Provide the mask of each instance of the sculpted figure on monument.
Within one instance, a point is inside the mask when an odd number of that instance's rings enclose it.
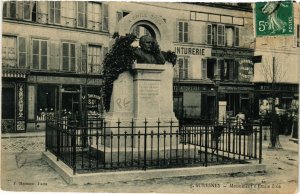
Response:
[[[136,56],[137,63],[141,63],[158,64],[165,64],[165,59],[161,51],[160,50],[158,45],[156,41],[151,36],[145,35],[146,36],[142,36],[139,41],[140,48],[136,49],[135,54],[135,58]]]

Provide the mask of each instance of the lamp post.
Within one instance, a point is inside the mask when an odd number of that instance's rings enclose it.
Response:
[[[272,100],[271,115],[271,123],[272,121],[271,128],[272,126],[271,130],[270,145],[267,147],[272,148],[282,148],[282,147],[279,140],[278,135],[279,137],[278,124],[278,119],[277,114],[275,108],[275,72],[276,74],[275,65],[275,56],[273,56],[272,59],[272,76],[271,93]]]

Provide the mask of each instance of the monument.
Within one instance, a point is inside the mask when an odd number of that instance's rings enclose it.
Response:
[[[106,123],[104,133],[107,138],[102,140],[103,148],[100,148],[100,153],[105,155],[106,160],[112,160],[117,157],[120,160],[124,159],[124,151],[127,155],[126,150],[132,149],[134,157],[139,157],[141,148],[145,150],[142,152],[159,152],[160,149],[168,150],[173,149],[172,144],[176,143],[176,135],[170,135],[179,130],[178,125],[178,121],[173,111],[173,65],[170,63],[166,63],[164,58],[156,42],[150,36],[145,36],[140,39],[140,44],[141,48],[137,49],[136,54],[136,61],[132,66],[132,74],[128,71],[121,73],[113,83],[113,89],[110,104],[110,110],[106,113],[105,118]],[[128,142],[124,137],[124,133],[128,138]],[[104,147],[108,150],[103,152]],[[159,125],[162,127],[157,127]]]
[[[161,53],[156,55],[151,53],[151,48],[156,47],[157,50],[158,48],[155,41],[147,36],[142,37],[140,42],[141,48],[137,52],[137,57],[140,63],[135,63],[132,65],[133,75],[128,72],[121,73],[118,78],[113,84],[113,91],[111,96],[110,111],[106,114],[105,119],[107,123],[106,127],[109,129],[105,132],[108,134],[112,132],[117,134],[117,126],[118,122],[121,122],[122,127],[130,127],[133,121],[135,130],[136,133],[137,126],[144,126],[146,118],[147,126],[157,126],[158,119],[164,126],[169,125],[170,121],[174,122],[174,125],[179,123],[178,122],[173,111],[173,87],[172,83],[173,79],[173,67],[171,63],[166,63]],[[106,146],[111,146],[111,141],[107,138]],[[118,132],[123,133],[127,130],[121,128]],[[148,61],[160,63],[161,64],[149,64]],[[116,142],[114,142],[112,146],[117,147]],[[127,134],[132,133],[128,129]],[[132,146],[131,144],[127,144],[127,146]],[[125,143],[121,142],[121,146]]]

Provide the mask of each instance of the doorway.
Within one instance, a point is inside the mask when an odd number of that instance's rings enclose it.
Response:
[[[1,127],[2,127],[1,131],[5,133],[6,132],[14,132],[15,130],[15,88],[13,87],[3,87],[2,90],[2,122]]]
[[[80,93],[78,92],[65,92],[67,91],[63,92],[62,93],[61,108],[63,116],[70,115],[78,115],[80,112],[80,104],[81,106],[80,99]]]

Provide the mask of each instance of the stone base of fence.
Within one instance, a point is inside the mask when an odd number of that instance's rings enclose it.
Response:
[[[182,168],[160,169],[154,169],[143,171],[139,170],[133,171],[104,172],[80,174],[73,174],[73,170],[60,160],[58,161],[56,160],[56,156],[49,152],[43,152],[43,158],[51,167],[57,171],[68,184],[78,184],[78,185],[103,183],[125,181],[132,180],[130,181],[141,180],[147,180],[157,178],[185,177],[205,175],[220,174],[227,174],[244,172],[245,173],[250,173],[259,172],[264,173],[266,170],[266,165],[262,164],[253,163],[247,164],[219,165],[206,167],[186,167]]]

